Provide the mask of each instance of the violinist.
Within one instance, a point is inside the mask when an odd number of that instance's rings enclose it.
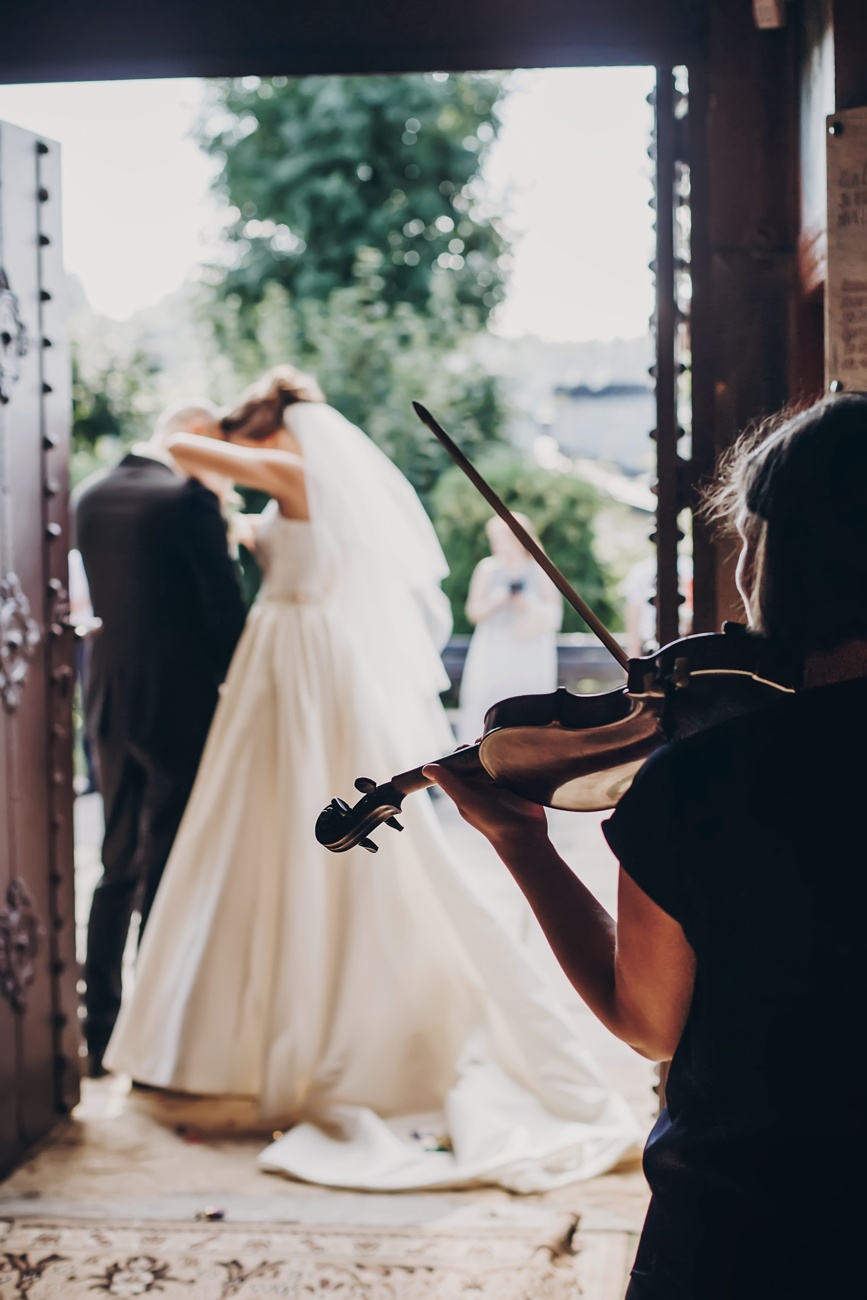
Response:
[[[867,1213],[867,1083],[859,1040],[867,997],[864,927],[867,910],[863,739],[867,731],[867,396],[832,397],[738,444],[725,466],[711,508],[741,535],[737,582],[751,627],[799,657],[803,689],[656,750],[602,828],[620,864],[617,920],[608,914],[551,845],[543,809],[495,786],[484,775],[467,779],[438,764],[424,769],[453,798],[465,819],[487,837],[522,888],[573,986],[607,1028],[648,1059],[671,1060],[664,1108],[647,1142],[643,1164],[652,1195],[627,1294],[628,1300],[813,1300],[863,1294],[864,1266],[859,1259]]]

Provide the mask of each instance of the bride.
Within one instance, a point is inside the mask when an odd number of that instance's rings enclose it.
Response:
[[[179,434],[170,451],[183,470],[211,471],[270,494],[272,501],[255,523],[255,546],[265,579],[231,666],[194,788],[143,939],[133,995],[124,1007],[105,1059],[109,1067],[150,1085],[192,1093],[251,1096],[270,1123],[295,1126],[260,1155],[263,1168],[330,1185],[390,1191],[493,1181],[516,1191],[536,1191],[597,1175],[616,1164],[639,1136],[628,1103],[608,1086],[528,952],[508,934],[451,856],[429,797],[408,801],[403,835],[384,830],[376,859],[359,850],[336,856],[317,845],[312,830],[319,810],[363,773],[381,778],[447,752],[453,744],[437,694],[446,685],[433,629],[442,628],[444,559],[428,519],[408,482],[366,436],[326,403],[314,380],[287,366],[271,371],[220,424],[225,440]]]

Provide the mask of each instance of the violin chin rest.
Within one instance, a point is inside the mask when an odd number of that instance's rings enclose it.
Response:
[[[629,788],[637,772],[646,759],[642,758],[631,762],[624,763],[608,769],[569,779],[550,794],[549,807],[567,811],[602,811],[614,808]]]
[[[655,717],[647,710],[637,709],[630,714],[606,726],[576,729],[561,726],[504,728],[491,732],[482,740],[479,751],[480,761],[492,779],[499,785],[544,806],[567,811],[600,811],[613,808],[631,784],[635,774],[653,751],[666,741]]]

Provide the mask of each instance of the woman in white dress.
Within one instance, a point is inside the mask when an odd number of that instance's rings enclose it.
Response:
[[[469,646],[462,676],[459,703],[459,738],[469,745],[482,734],[484,715],[495,702],[518,695],[553,692],[558,684],[556,635],[562,623],[563,601],[557,589],[500,518],[494,516],[485,527],[492,554],[477,565],[471,579],[466,608],[467,617],[475,628]],[[535,536],[530,522],[524,515],[515,515],[531,535]]]
[[[182,468],[208,468],[273,496],[257,527],[257,551],[265,579],[230,669],[192,796],[163,878],[140,951],[133,995],[122,1011],[106,1057],[107,1066],[148,1084],[191,1093],[256,1097],[263,1118],[291,1130],[261,1155],[262,1167],[323,1184],[383,1190],[496,1182],[519,1191],[539,1190],[596,1175],[615,1164],[636,1141],[636,1124],[625,1100],[609,1088],[541,973],[453,863],[431,801],[424,795],[407,802],[404,834],[383,831],[378,858],[357,849],[339,857],[318,846],[312,830],[320,808],[364,773],[383,778],[449,749],[449,732],[436,694],[446,683],[430,627],[442,618],[444,560],[429,521],[407,481],[365,435],[323,402],[315,383],[287,366],[271,373],[222,424],[229,441],[182,435],[170,449]]]

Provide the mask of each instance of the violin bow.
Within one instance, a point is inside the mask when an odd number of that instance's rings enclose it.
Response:
[[[470,480],[494,511],[506,524],[513,534],[534,559],[623,669],[627,671],[629,660],[624,649],[571,585],[566,577],[521,524],[453,440],[421,403],[413,400],[412,405],[419,419],[429,428],[456,464]]]

